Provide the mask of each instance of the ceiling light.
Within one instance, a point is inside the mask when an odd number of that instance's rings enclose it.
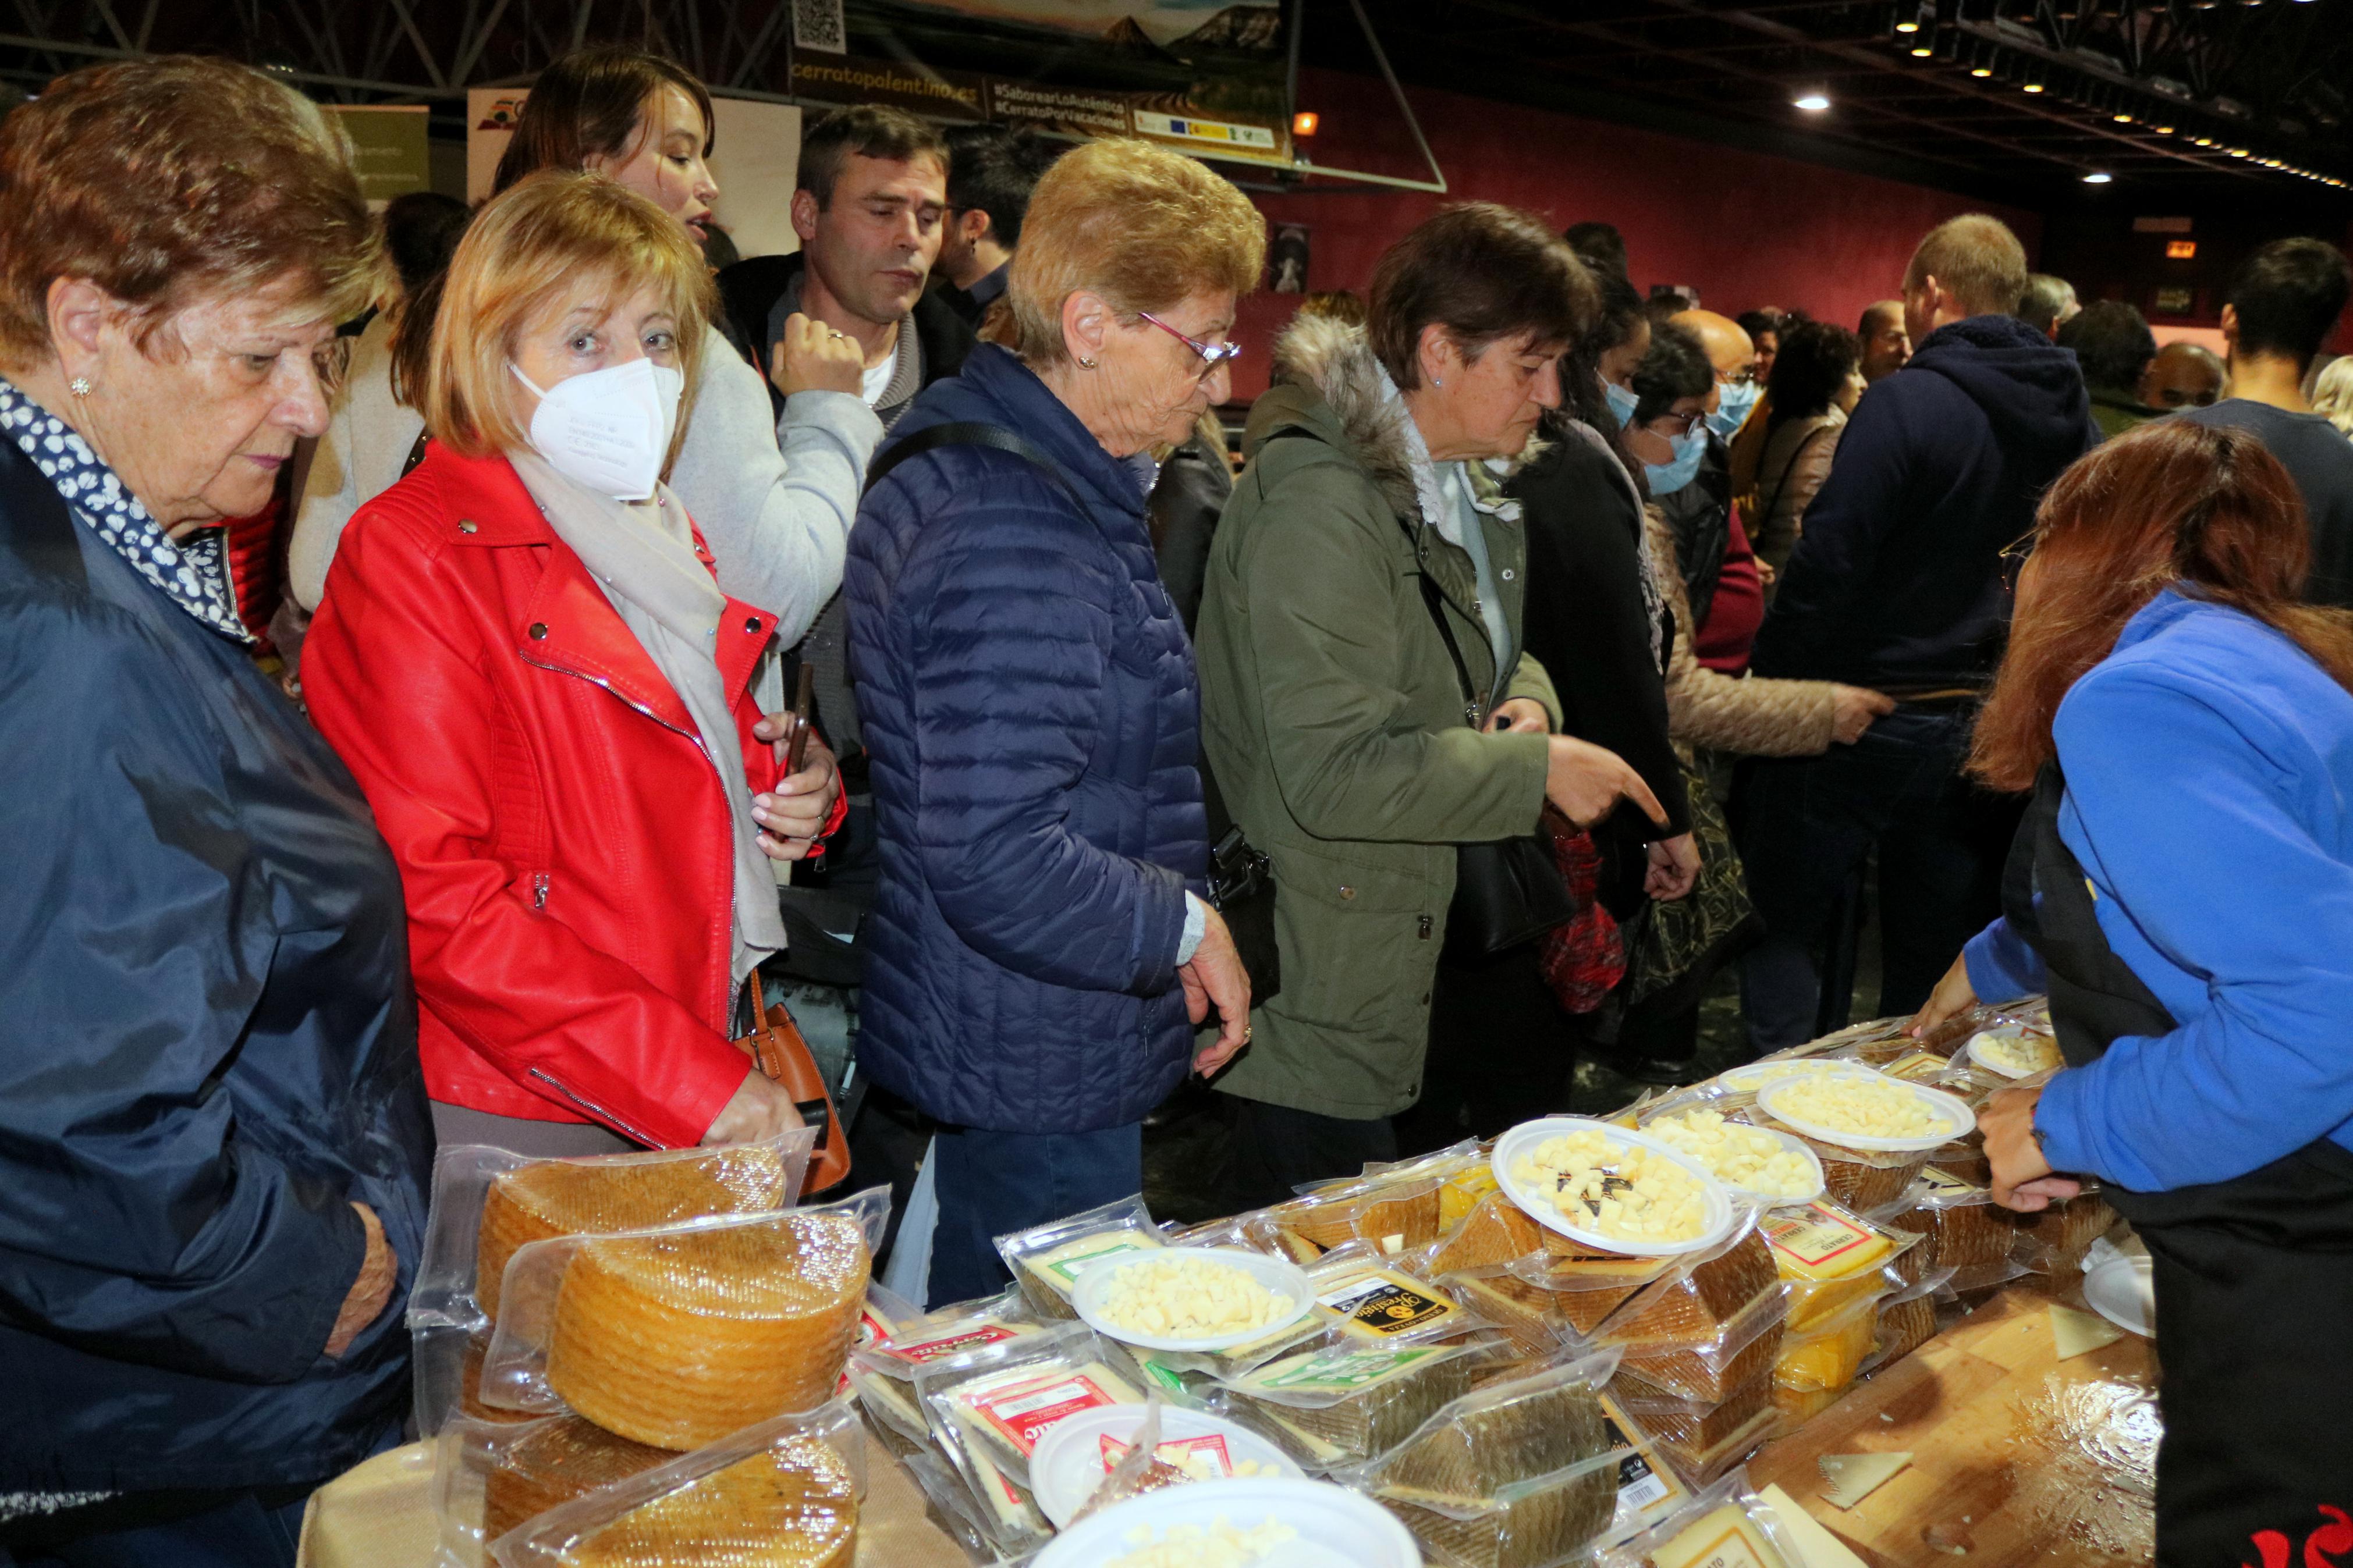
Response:
[[[2213,139],[2201,136],[2194,139],[2194,145],[2203,148],[2210,148],[2215,145]]]
[[[2229,157],[2243,159],[2249,157],[2249,150],[2242,148],[2231,148],[2227,150]]]
[[[2158,135],[2171,135],[2175,133],[2175,128],[2170,125],[2159,124],[2152,127]]]
[[[2021,91],[2031,94],[2039,94],[2044,91],[2044,84],[2037,79],[2031,79],[2021,85]]]
[[[1934,52],[1934,47],[1927,36],[1915,34],[1914,42],[1908,51],[1911,57],[1917,58],[1930,58]]]
[[[1990,78],[1994,73],[1990,65],[1981,60],[1970,68],[1969,74],[1974,78],[1982,79]]]
[[[1829,110],[1831,101],[1824,92],[1815,90],[1807,92],[1792,100],[1795,108],[1810,112],[1820,112]]]
[[[2045,89],[2045,76],[2042,67],[2038,63],[2030,62],[2026,68],[2025,79],[2021,85],[2021,90],[2031,94],[2040,94]]]
[[[2128,112],[2119,111],[2113,115],[2114,122],[2129,125],[2135,122],[2134,116]]]
[[[2105,171],[2094,171],[2083,175],[2083,182],[2089,184],[2105,184],[2112,183],[2113,175]]]

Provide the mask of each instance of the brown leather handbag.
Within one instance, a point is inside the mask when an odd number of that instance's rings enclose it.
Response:
[[[818,1130],[803,1186],[804,1193],[820,1192],[840,1183],[849,1176],[851,1162],[846,1131],[808,1045],[783,1001],[766,1005],[756,970],[749,976],[756,1026],[753,1032],[730,1043],[747,1055],[766,1078],[786,1089],[805,1123]]]

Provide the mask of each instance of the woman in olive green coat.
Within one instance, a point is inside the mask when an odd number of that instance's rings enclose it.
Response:
[[[1238,1101],[1236,1197],[1263,1202],[1394,1152],[1388,1119],[1419,1097],[1435,973],[1455,879],[1456,846],[1530,834],[1547,798],[1580,825],[1600,819],[1622,795],[1663,822],[1651,792],[1616,754],[1555,733],[1558,710],[1548,677],[1519,647],[1525,547],[1515,509],[1497,487],[1559,395],[1555,362],[1577,328],[1591,287],[1567,248],[1533,216],[1476,204],[1439,214],[1398,244],[1377,272],[1366,327],[1302,319],[1277,345],[1279,384],[1252,409],[1244,471],[1215,536],[1198,630],[1205,751],[1232,816],[1273,864],[1282,990],[1252,1013],[1253,1044],[1216,1086]],[[1437,586],[1477,700],[1470,705],[1420,590],[1423,574]]]

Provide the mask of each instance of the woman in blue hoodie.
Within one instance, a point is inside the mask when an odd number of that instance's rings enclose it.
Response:
[[[2165,1435],[2158,1461],[2158,1563],[2285,1563],[2307,1537],[2331,1553],[2353,1528],[2353,1429],[2341,1406],[2353,1380],[2353,616],[2300,602],[2310,555],[2305,516],[2291,479],[2249,432],[2155,423],[2105,445],[2067,471],[2043,502],[2018,592],[2010,650],[1974,734],[1971,771],[1989,786],[2035,792],[2006,878],[2005,916],[1970,942],[1920,1016],[1924,1027],[1971,1003],[2047,990],[2066,1067],[2042,1086],[1999,1093],[1981,1116],[1997,1202],[2031,1213],[2095,1176],[2153,1255]]]

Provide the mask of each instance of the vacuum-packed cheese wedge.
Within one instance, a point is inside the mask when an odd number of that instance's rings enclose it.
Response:
[[[853,1560],[858,1514],[852,1472],[824,1441],[795,1437],[775,1445],[628,1511],[566,1545],[555,1556],[567,1568],[848,1568]]]
[[[620,1437],[577,1416],[546,1419],[488,1457],[483,1496],[483,1541],[493,1541],[553,1507],[678,1458],[674,1452]]]
[[[1809,1331],[1862,1299],[1886,1293],[1888,1286],[1881,1269],[1894,1249],[1894,1239],[1877,1226],[1835,1205],[1819,1202],[1769,1213],[1759,1223],[1782,1278],[1789,1283],[1788,1329],[1792,1334]]]
[[[1429,1255],[1428,1269],[1433,1276],[1467,1269],[1498,1266],[1527,1256],[1543,1248],[1545,1229],[1499,1189],[1484,1196],[1452,1232],[1442,1238]]]
[[[1936,1305],[1933,1298],[1924,1294],[1899,1302],[1883,1303],[1879,1319],[1877,1347],[1874,1355],[1875,1363],[1882,1366],[1902,1358],[1933,1337],[1936,1331]]]
[[[1758,1297],[1777,1288],[1780,1277],[1772,1251],[1762,1236],[1752,1229],[1714,1256],[1688,1268],[1651,1296],[1622,1323],[1612,1323],[1611,1337],[1647,1341],[1714,1331],[1745,1312]]]
[[[1788,1333],[1782,1341],[1774,1363],[1773,1381],[1796,1388],[1841,1389],[1852,1383],[1864,1360],[1871,1354],[1877,1339],[1878,1304],[1875,1299],[1856,1303],[1841,1315],[1810,1333]]]
[[[1694,1521],[1667,1541],[1651,1546],[1647,1556],[1651,1568],[1792,1568],[1774,1542],[1737,1502],[1728,1502]]]
[[[778,1210],[792,1199],[787,1161],[775,1144],[749,1144],[681,1153],[668,1159],[551,1160],[534,1162],[493,1177],[485,1196],[478,1245],[476,1298],[486,1315],[496,1319],[499,1289],[507,1263],[521,1246],[565,1236],[613,1234],[716,1215]]]
[[[1926,1233],[1935,1268],[1963,1268],[1997,1263],[2007,1258],[2016,1235],[2008,1212],[1991,1205],[1989,1187],[1934,1165],[1924,1172],[1928,1190],[1921,1204],[1904,1216],[1906,1227]]]
[[[1356,1347],[1345,1344],[1283,1358],[1229,1382],[1228,1387],[1240,1397],[1272,1407],[1270,1414],[1350,1456],[1369,1458],[1399,1442],[1439,1408],[1469,1391],[1474,1368],[1472,1357],[1451,1346]]]
[[[871,1260],[859,1223],[836,1214],[786,1210],[762,1221],[584,1241],[564,1272],[547,1355],[547,1383],[575,1412],[618,1434],[663,1447],[691,1449],[775,1415],[815,1408],[833,1394],[854,1340]]]

